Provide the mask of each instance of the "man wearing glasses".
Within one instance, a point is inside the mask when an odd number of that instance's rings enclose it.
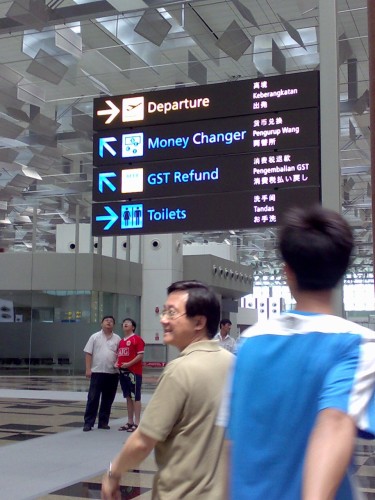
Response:
[[[215,425],[216,418],[222,394],[223,383],[234,358],[232,354],[220,348],[219,344],[211,341],[216,333],[220,317],[220,304],[213,291],[202,283],[195,281],[183,281],[172,284],[168,289],[168,296],[161,317],[165,344],[175,346],[180,352],[179,357],[168,364],[163,373],[154,394],[145,411],[139,426],[126,442],[121,451],[112,462],[102,484],[102,499],[109,500],[119,498],[119,487],[122,474],[138,465],[155,447],[155,457],[158,468],[153,485],[153,498],[221,499],[223,495],[222,480],[224,476],[222,447],[223,443],[223,429]]]

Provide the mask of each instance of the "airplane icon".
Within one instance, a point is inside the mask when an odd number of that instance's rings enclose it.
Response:
[[[144,118],[144,98],[145,97],[141,96],[136,97],[124,98],[122,102],[122,121],[125,122],[143,120]]]
[[[126,112],[129,112],[130,113],[136,108],[142,104],[143,103],[139,102],[136,104],[128,104],[126,108]]]

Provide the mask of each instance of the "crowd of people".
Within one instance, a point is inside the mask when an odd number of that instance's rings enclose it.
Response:
[[[109,410],[114,397],[111,376],[115,381],[119,368],[123,393],[128,403],[128,423],[120,429],[133,431],[112,462],[102,480],[102,500],[120,499],[120,483],[122,475],[134,468],[154,450],[157,469],[154,479],[152,499],[160,499],[305,500],[356,499],[358,494],[351,468],[355,440],[358,435],[370,438],[375,437],[375,332],[334,315],[335,290],[348,268],[354,242],[349,225],[338,213],[320,207],[289,210],[279,233],[279,247],[289,288],[296,301],[295,308],[275,319],[260,322],[244,331],[238,346],[230,334],[230,319],[220,319],[220,303],[212,289],[198,281],[179,281],[170,286],[161,316],[165,344],[175,346],[181,354],[166,366],[150,401],[140,418],[140,378],[144,343],[134,335],[136,324],[128,317],[123,322],[124,340],[113,333],[114,318],[103,318],[101,341],[95,333],[86,344],[86,374],[91,376],[84,430],[90,430],[94,424],[101,394],[98,428],[108,428]],[[103,337],[109,346],[108,352],[103,357]]]

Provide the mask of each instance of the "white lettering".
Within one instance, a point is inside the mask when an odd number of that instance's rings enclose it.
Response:
[[[204,108],[208,108],[210,105],[210,100],[207,96],[203,98],[189,99],[188,98],[178,101],[170,101],[155,103],[157,102],[150,101],[148,102],[147,109],[150,114],[157,112],[167,114],[171,111],[188,110],[193,109]]]
[[[278,98],[290,95],[294,95],[298,94],[298,89],[294,88],[295,89],[291,89],[287,88],[289,89],[281,89],[276,91],[264,92],[253,92],[253,98],[254,100],[259,99],[265,99],[274,97]]]
[[[306,164],[297,164],[297,170],[300,171],[304,171],[309,169],[309,163],[304,163]]]
[[[254,206],[254,211],[259,213],[260,212],[274,212],[275,208],[274,206],[268,206],[260,207]]]
[[[261,168],[253,167],[253,174],[258,175],[265,175],[277,173],[292,172],[296,171],[295,170],[295,166],[289,166],[285,165],[281,167],[277,166],[273,167],[265,167]]]
[[[294,133],[295,134],[299,134],[300,130],[300,127],[296,126],[297,127],[289,127],[285,126],[287,127],[282,127],[282,132],[285,134],[290,134]]]
[[[257,137],[262,136],[260,137],[275,136],[275,135],[277,136],[281,134],[281,130],[280,129],[264,130],[258,130],[254,129],[253,132],[253,137]]]

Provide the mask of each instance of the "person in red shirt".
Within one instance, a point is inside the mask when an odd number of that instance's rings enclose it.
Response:
[[[127,401],[128,423],[118,429],[121,431],[133,432],[138,426],[140,420],[141,408],[142,363],[145,344],[142,338],[134,333],[136,328],[136,322],[130,318],[125,318],[122,323],[124,336],[119,343],[117,361],[115,365],[119,370],[120,376],[120,382],[123,394]]]

